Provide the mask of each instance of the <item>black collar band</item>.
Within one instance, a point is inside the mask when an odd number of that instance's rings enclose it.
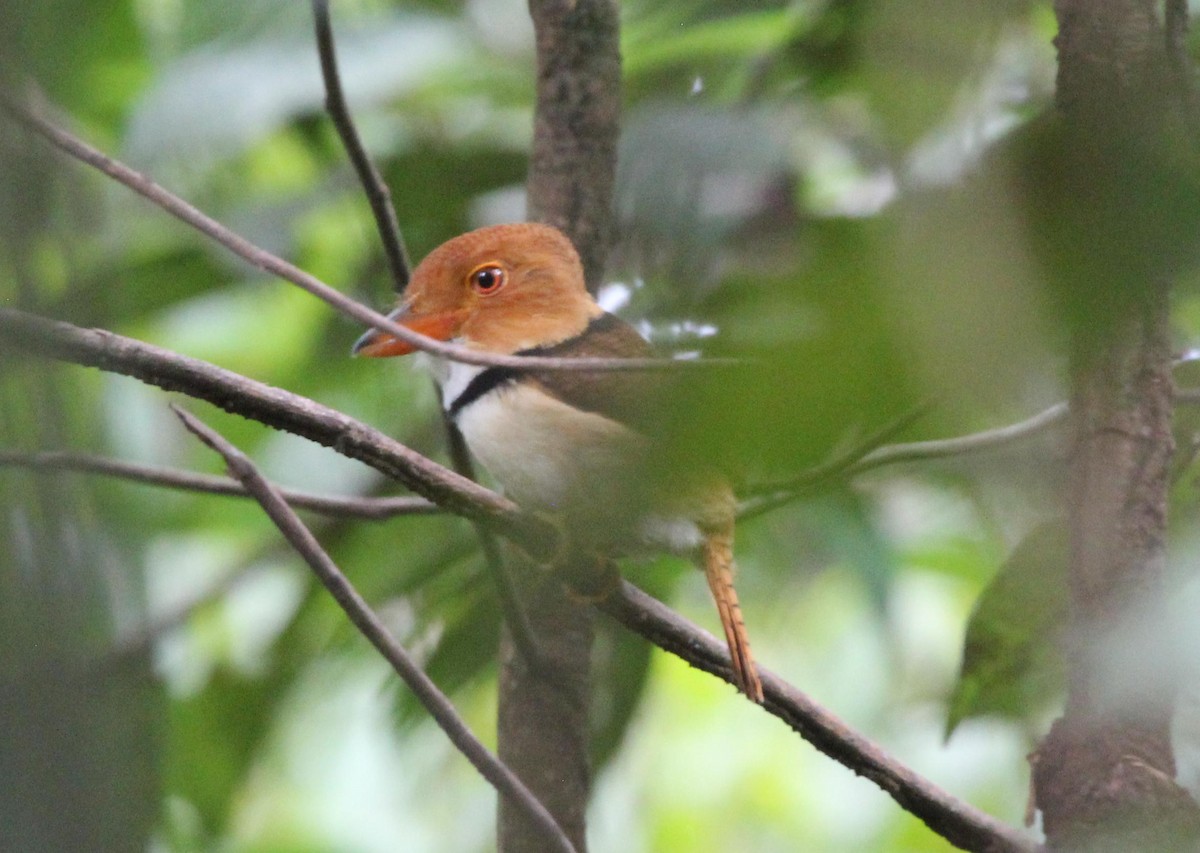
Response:
[[[458,396],[445,407],[451,420],[456,420],[462,411],[485,395],[492,391],[516,381],[532,371],[517,368],[492,366],[485,368],[472,379]],[[552,345],[534,347],[514,353],[519,356],[544,356],[553,357],[570,348],[578,339],[587,335],[605,332],[622,321],[613,314],[605,312],[592,320],[580,335]]]

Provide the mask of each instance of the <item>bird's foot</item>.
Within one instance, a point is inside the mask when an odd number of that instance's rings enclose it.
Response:
[[[548,543],[544,553],[536,556],[529,552],[529,559],[539,568],[547,572],[554,572],[567,561],[573,552],[570,535],[561,517],[556,514],[539,510],[528,510],[532,515],[547,528],[553,531],[552,540]]]
[[[572,559],[563,565],[562,575],[567,593],[571,598],[586,604],[595,604],[606,599],[620,587],[621,577],[615,561],[603,554],[576,552]]]
[[[533,510],[533,514],[548,527],[555,531],[555,539],[547,557],[535,560],[535,564],[541,569],[560,578],[569,596],[578,602],[592,604],[605,599],[619,587],[620,575],[615,563],[609,556],[601,551],[577,545],[561,516],[543,511]]]

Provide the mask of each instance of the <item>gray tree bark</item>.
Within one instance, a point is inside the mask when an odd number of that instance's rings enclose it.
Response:
[[[598,286],[613,234],[612,202],[621,89],[617,6],[611,0],[529,0],[535,27],[538,63],[534,141],[527,187],[530,219],[554,224],[570,236],[580,253],[590,289]],[[590,791],[589,742],[590,667],[594,609],[566,595],[562,582],[531,565],[517,568],[517,592],[548,671],[535,671],[519,656],[507,631],[502,639],[498,733],[500,758],[524,780],[557,819],[580,852],[586,849],[586,810]],[[501,800],[498,817],[499,849],[505,853],[538,853],[542,837],[524,817]]]

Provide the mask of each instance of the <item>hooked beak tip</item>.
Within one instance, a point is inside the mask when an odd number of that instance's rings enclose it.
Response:
[[[351,357],[379,358],[403,355],[413,352],[415,348],[406,341],[375,329],[371,329],[362,335],[354,344],[351,349]]]
[[[445,311],[415,316],[402,307],[388,315],[389,319],[412,331],[440,341],[450,340],[457,332],[463,320],[464,311]],[[351,356],[378,358],[404,355],[414,352],[417,348],[407,341],[377,329],[369,329],[351,347]]]
[[[358,357],[364,355],[364,350],[367,350],[372,344],[374,339],[378,334],[376,330],[372,329],[364,333],[355,341],[350,349],[350,357]]]

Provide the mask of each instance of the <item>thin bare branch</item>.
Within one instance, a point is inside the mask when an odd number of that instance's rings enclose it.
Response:
[[[739,512],[739,520],[751,518],[791,501],[826,483],[836,480],[844,481],[861,474],[887,465],[947,458],[1001,449],[1010,444],[1036,436],[1065,420],[1068,411],[1066,402],[1059,402],[1024,420],[1004,426],[953,438],[886,445],[879,443],[925,413],[926,409],[918,408],[844,454],[784,482],[754,486],[744,492],[747,497]],[[1176,390],[1175,401],[1177,405],[1200,405],[1200,389],[1185,388]]]
[[[559,358],[543,356],[510,356],[486,353],[431,338],[413,331],[339,292],[305,271],[248,241],[142,174],[101,152],[0,91],[0,109],[26,128],[47,140],[60,150],[102,172],[145,198],[259,269],[292,283],[354,320],[403,340],[422,351],[467,364],[527,369],[572,371],[589,370],[621,371],[733,366],[740,363],[733,359],[595,358]]]
[[[0,449],[0,466],[97,474],[157,486],[195,492],[244,498],[250,496],[238,482],[230,478],[116,460],[96,455],[63,451],[26,452]],[[406,497],[371,498],[320,495],[292,489],[281,489],[280,493],[291,506],[316,512],[326,516],[378,520],[404,515],[441,513],[439,506],[422,498]]]
[[[765,696],[764,709],[784,722],[824,754],[875,783],[942,838],[963,849],[995,853],[1037,850],[1037,845],[1020,831],[960,800],[919,775],[784,680],[760,667]],[[734,684],[727,648],[715,638],[628,582],[622,582],[618,589],[598,604],[599,608],[626,627],[693,666]]]
[[[449,511],[478,520],[538,556],[550,556],[556,534],[544,523],[521,512],[515,505],[346,416],[304,398],[237,375],[208,364],[100,330],[86,330],[9,309],[0,309],[0,346],[133,376],[145,382],[216,403],[226,409],[321,443],[396,478]],[[868,777],[948,839],[986,839],[990,818],[978,815],[892,759],[881,762],[865,739],[843,726],[830,724],[834,717],[773,676],[767,676],[767,707],[837,761]],[[729,678],[728,650],[704,632],[675,616],[664,606],[625,583],[620,593],[601,604],[607,613],[654,642],[702,669]],[[971,849],[1004,851],[1030,849],[1006,827],[999,827],[990,843],[981,843]]]
[[[847,470],[881,447],[890,439],[927,414],[932,408],[932,403],[922,403],[831,459],[787,480],[773,483],[756,484],[742,491],[743,497],[754,497],[764,495],[776,496],[782,493],[800,494],[813,486],[843,477]]]
[[[197,418],[178,406],[172,405],[172,409],[190,432],[223,457],[230,472],[258,502],[286,539],[310,567],[357,628],[388,662],[409,687],[454,745],[498,792],[523,811],[541,830],[550,848],[567,853],[575,853],[575,848],[550,814],[512,771],[495,757],[474,735],[451,703],[394,637],[272,485],[265,480],[248,457]]]
[[[391,201],[390,191],[365,150],[346,102],[341,83],[330,17],[328,0],[313,0],[312,4],[318,53],[326,95],[326,109],[350,158],[371,208],[396,292],[402,292],[408,284],[411,268],[396,213]]]
[[[752,518],[785,504],[810,491],[834,480],[843,481],[887,465],[952,457],[999,449],[1007,445],[1036,435],[1064,420],[1067,412],[1067,403],[1058,403],[1027,419],[1005,426],[953,438],[876,446],[867,453],[859,453],[865,444],[836,459],[805,472],[798,477],[779,484],[755,487],[739,511],[739,520]]]
[[[888,445],[869,454],[848,469],[848,476],[854,476],[885,465],[942,458],[998,449],[1011,443],[1031,437],[1062,421],[1067,414],[1067,403],[1058,403],[1029,418],[1013,424],[955,438]]]

